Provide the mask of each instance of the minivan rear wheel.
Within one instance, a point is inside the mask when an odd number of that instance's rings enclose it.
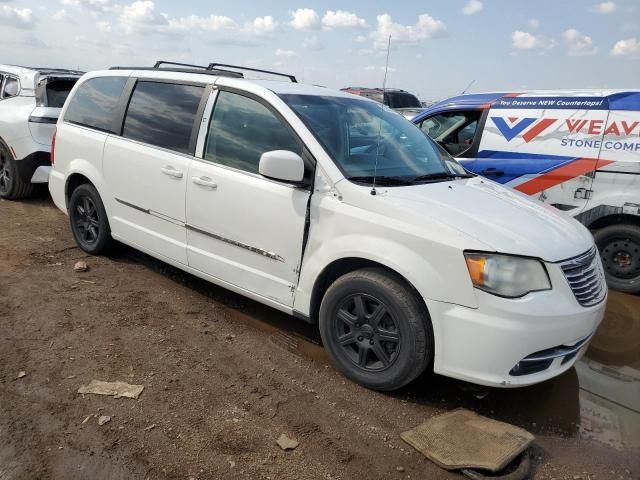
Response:
[[[319,319],[322,340],[335,367],[350,379],[368,388],[383,391],[395,390],[409,383],[422,373],[433,359],[433,337],[430,319],[424,305],[412,289],[399,276],[380,268],[367,268],[348,273],[336,280],[328,289],[321,303]]]
[[[613,289],[628,293],[640,293],[640,226],[625,224],[614,224],[598,230],[593,235],[601,257],[608,285]]]
[[[34,189],[34,185],[23,181],[18,174],[16,162],[12,157],[9,151],[4,144],[0,143],[0,198],[11,200],[21,199],[32,195]]]
[[[82,250],[93,255],[99,255],[106,252],[110,246],[112,242],[111,232],[103,202],[94,186],[90,184],[82,184],[73,191],[69,203],[69,216],[71,228],[75,241]]]

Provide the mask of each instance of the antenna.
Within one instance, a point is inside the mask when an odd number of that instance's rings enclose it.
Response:
[[[377,174],[378,160],[380,153],[380,148],[381,130],[382,118],[379,121],[379,128],[377,142],[376,155],[374,167],[374,172],[372,186],[371,195],[376,195],[376,180]],[[388,41],[385,70],[383,82],[382,95],[382,100],[381,109],[384,113],[384,102],[386,87],[388,71],[390,50],[391,40],[391,35],[388,36]]]
[[[465,94],[468,89],[477,81],[475,79],[471,81],[467,86],[461,93],[461,95]]]

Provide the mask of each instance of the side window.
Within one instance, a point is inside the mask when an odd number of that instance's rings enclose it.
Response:
[[[205,87],[146,81],[138,81],[131,97],[124,124],[123,137],[182,153],[194,154],[191,144],[191,138],[196,116]]]
[[[82,84],[71,99],[64,118],[65,121],[107,132],[116,133],[112,131],[113,116],[127,81],[127,77],[101,77],[90,79]]]
[[[468,112],[454,112],[438,114],[426,119],[420,124],[420,128],[428,135],[439,143],[453,156],[459,156],[471,147],[475,136],[481,111],[470,111]]]
[[[6,76],[2,88],[2,93],[1,98],[5,99],[13,97],[18,95],[19,91],[19,81],[15,78]]]
[[[218,95],[209,128],[204,155],[204,159],[217,163],[253,173],[258,173],[259,161],[262,154],[269,151],[278,150],[286,150],[301,154],[302,150],[301,145],[285,125],[265,106],[258,102],[242,95],[221,91]]]

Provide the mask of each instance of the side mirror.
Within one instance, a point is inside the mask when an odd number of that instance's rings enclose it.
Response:
[[[262,153],[259,164],[259,173],[265,177],[276,180],[291,183],[299,183],[303,181],[304,177],[304,162],[300,155],[290,151],[278,150]]]

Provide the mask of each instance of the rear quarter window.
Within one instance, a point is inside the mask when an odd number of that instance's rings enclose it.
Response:
[[[127,77],[100,77],[87,80],[81,85],[71,99],[65,114],[64,121],[92,128],[106,132],[116,133],[113,129],[113,120],[115,111],[127,81]]]

